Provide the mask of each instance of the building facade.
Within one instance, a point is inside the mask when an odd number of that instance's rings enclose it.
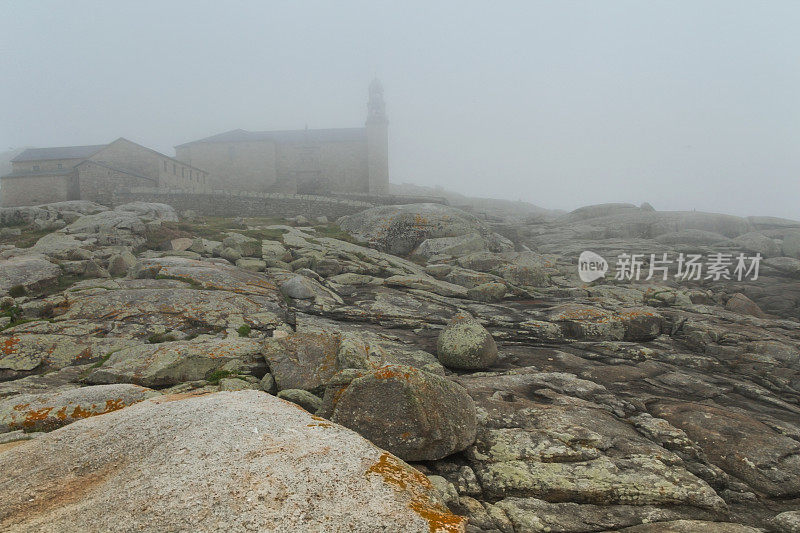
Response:
[[[314,129],[279,131],[258,131],[235,130],[176,146],[176,158],[188,164],[205,169],[210,173],[211,188],[313,194],[357,193],[373,195],[388,194],[388,123],[381,84],[376,80],[370,84],[367,120],[364,128]]]
[[[0,194],[3,206],[36,205],[61,201],[84,199],[111,206],[119,189],[134,187],[154,187],[195,190],[207,187],[209,177],[208,172],[122,138],[105,145],[41,148],[27,149],[12,160],[12,172],[0,178]]]

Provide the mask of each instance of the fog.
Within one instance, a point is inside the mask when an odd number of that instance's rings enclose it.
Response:
[[[547,208],[571,209],[591,203],[648,201],[658,210],[693,210],[800,218],[800,31],[800,2],[738,2],[722,1],[506,2],[493,4],[472,2],[88,2],[0,2],[0,152],[12,147],[102,144],[122,136],[171,155],[174,145],[232,129],[269,130],[363,126],[366,113],[367,85],[375,75],[384,83],[389,121],[391,182],[443,187],[468,195],[525,200]]]

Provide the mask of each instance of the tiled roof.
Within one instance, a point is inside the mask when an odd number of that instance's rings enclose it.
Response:
[[[178,146],[184,146],[197,143],[232,142],[262,141],[267,140],[286,143],[322,142],[360,141],[366,139],[366,128],[337,128],[335,129],[314,129],[271,131],[259,131],[255,132],[239,129],[226,132],[198,140],[189,142]]]
[[[53,176],[70,175],[74,170],[74,168],[64,168],[66,169],[43,170],[39,170],[35,171],[31,170],[13,172],[2,176],[2,178],[23,178],[28,177]]]
[[[61,147],[37,148],[28,149],[12,159],[12,162],[64,159],[84,159],[89,157],[98,152],[108,145],[102,145],[77,146]]]

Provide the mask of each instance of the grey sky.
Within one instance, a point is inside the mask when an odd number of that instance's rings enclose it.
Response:
[[[570,209],[591,203],[613,201],[650,202],[658,209],[687,209],[800,218],[800,1],[754,1],[418,2],[366,2],[30,1],[0,2],[0,148],[101,143],[122,136],[173,155],[173,145],[235,128],[259,130],[361,126],[365,118],[366,86],[375,74],[384,81],[390,125],[390,172],[392,181],[443,186],[466,194],[527,200],[545,207]]]

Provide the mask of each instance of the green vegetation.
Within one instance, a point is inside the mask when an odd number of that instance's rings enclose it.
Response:
[[[146,248],[151,249],[165,249],[170,241],[177,238],[201,238],[216,241],[223,241],[229,232],[235,232],[253,239],[282,241],[282,236],[288,230],[280,229],[245,229],[234,223],[233,218],[217,217],[208,217],[201,221],[191,222],[186,221],[174,222],[163,222],[159,228],[148,230],[146,237]],[[246,226],[260,226],[279,225],[286,222],[278,219],[263,217],[245,218]]]
[[[25,296],[26,292],[25,288],[21,285],[16,285],[12,287],[11,287],[8,292],[9,296],[16,298],[20,297]]]
[[[249,336],[251,332],[251,328],[248,324],[244,324],[238,328],[237,331],[239,336],[242,337],[249,337]]]
[[[166,279],[180,281],[189,284],[191,289],[203,289],[203,285],[194,279],[177,276],[167,275],[157,275],[155,279]]]
[[[102,366],[111,356],[114,352],[110,352],[106,354],[101,356],[100,355],[100,360],[95,363],[90,367],[92,368],[98,368]]]
[[[326,225],[320,225],[313,228],[316,235],[320,237],[327,237],[359,245],[366,245],[363,242],[358,240],[348,233],[344,231],[336,224],[328,224]]]
[[[17,226],[21,231],[21,235],[3,235],[0,239],[0,244],[10,244],[20,248],[30,248],[42,237],[52,232],[54,230],[44,230],[36,229],[31,226]]]
[[[234,373],[226,370],[217,370],[210,373],[206,376],[206,381],[210,384],[214,385],[218,385],[220,380],[235,375]]]
[[[412,254],[408,256],[408,260],[418,265],[423,266],[423,267],[427,265],[427,259],[424,257],[420,255],[416,254]]]
[[[148,343],[153,344],[157,344],[167,342],[171,342],[176,340],[176,337],[174,335],[162,333],[157,333],[149,336],[148,339]]]

